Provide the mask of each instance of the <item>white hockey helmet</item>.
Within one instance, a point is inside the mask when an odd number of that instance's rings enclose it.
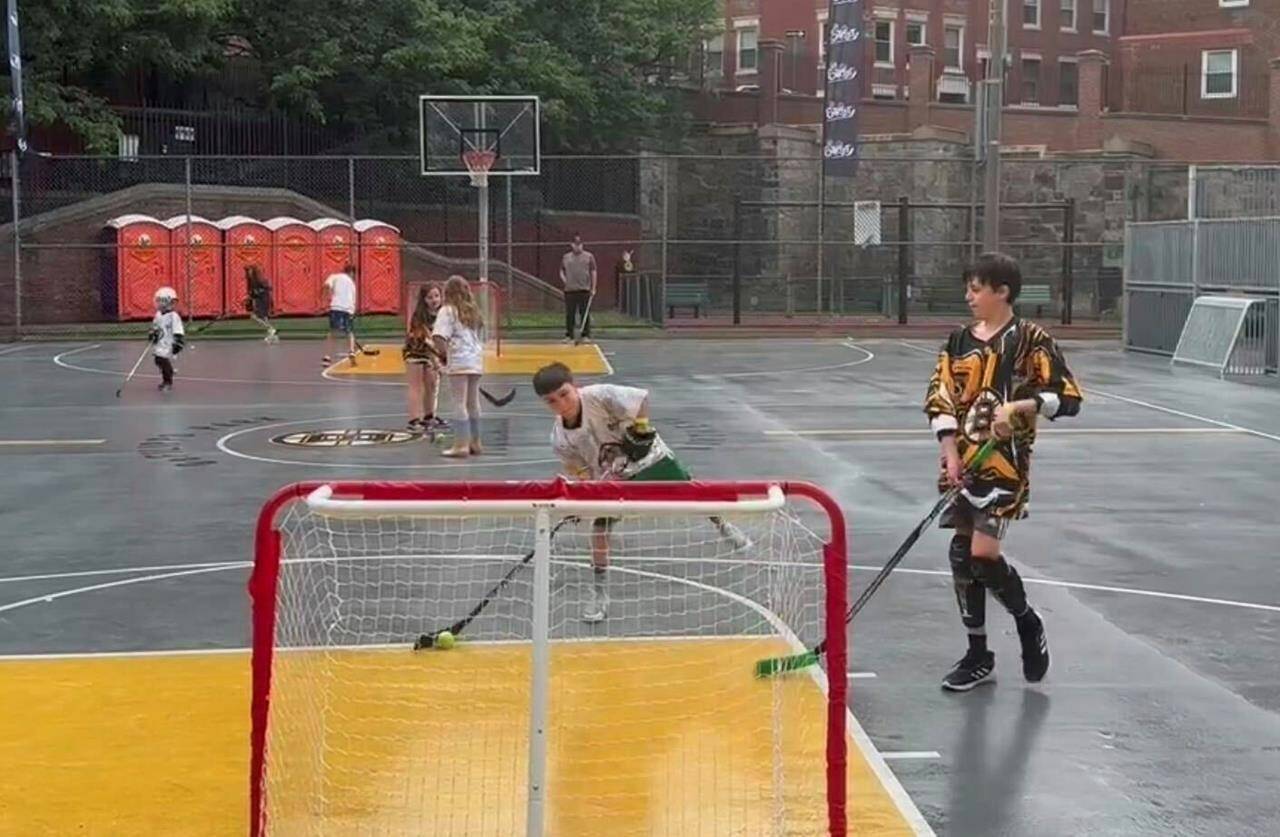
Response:
[[[173,288],[167,286],[163,286],[156,291],[154,295],[154,301],[157,307],[167,310],[173,307],[179,297]]]

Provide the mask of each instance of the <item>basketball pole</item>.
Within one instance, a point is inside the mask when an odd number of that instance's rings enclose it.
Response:
[[[478,188],[479,192],[478,211],[479,263],[479,282],[487,282],[489,275],[489,250],[490,242],[489,219],[489,188],[488,175],[486,172]]]

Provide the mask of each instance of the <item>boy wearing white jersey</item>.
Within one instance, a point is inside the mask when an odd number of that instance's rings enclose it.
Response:
[[[329,296],[329,330],[325,339],[325,354],[322,361],[326,364],[332,363],[331,345],[335,335],[346,335],[348,345],[348,359],[351,364],[355,364],[355,350],[354,319],[356,311],[357,292],[354,277],[356,270],[355,264],[346,264],[343,272],[332,274],[325,279],[324,286]]]
[[[533,389],[556,416],[551,433],[551,445],[569,477],[586,480],[688,481],[691,476],[649,424],[649,391],[638,388],[609,384],[577,385],[568,367],[558,362],[539,369],[533,378]],[[597,517],[593,524],[592,546],[593,582],[581,619],[597,623],[605,618],[609,602],[607,583],[609,532],[615,520]],[[721,536],[732,542],[736,549],[744,549],[752,543],[739,528],[716,517],[711,518]]]
[[[172,390],[174,378],[174,370],[172,359],[183,350],[185,343],[185,332],[181,317],[175,309],[177,294],[172,288],[162,287],[155,292],[154,299],[157,312],[153,318],[152,328],[148,336],[149,341],[153,346],[154,361],[161,373],[162,380],[157,389],[163,392]]]

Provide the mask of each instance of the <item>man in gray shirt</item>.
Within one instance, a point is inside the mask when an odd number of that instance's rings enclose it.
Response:
[[[595,257],[591,252],[585,250],[580,235],[574,234],[570,252],[564,254],[560,271],[560,278],[563,284],[566,313],[565,324],[565,340],[573,340],[575,327],[579,317],[586,316],[586,321],[582,327],[582,338],[590,338],[590,318],[587,312],[590,299],[595,295],[597,288],[597,269]]]

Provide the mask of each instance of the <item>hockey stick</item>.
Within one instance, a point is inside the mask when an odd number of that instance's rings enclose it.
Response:
[[[128,374],[125,380],[117,390],[115,394],[117,398],[121,397],[124,388],[134,376],[147,355],[151,350],[151,345],[149,342],[144,348],[141,354]]]
[[[192,332],[190,336],[193,337],[202,333],[224,319],[228,315],[225,311],[220,313]]]
[[[583,333],[586,329],[595,293],[590,293],[587,304],[581,316],[575,324],[573,342],[575,346],[580,345],[583,338]]]
[[[415,651],[433,647],[438,636],[445,631],[457,636],[481,613],[512,579],[518,571],[532,560],[536,552],[536,548],[527,552],[518,563],[514,564],[506,573],[470,611],[465,617],[456,621],[446,628],[427,633],[421,634],[415,642],[413,647]],[[572,521],[576,522],[578,518],[571,516],[562,519],[550,531],[551,540],[563,526]]]
[[[923,532],[955,498],[963,486],[957,484],[944,492],[925,518],[915,527],[877,575],[848,610],[845,621],[846,625],[850,623],[912,548]],[[823,639],[812,650],[798,654],[764,659],[757,662],[755,668],[755,677],[762,678],[781,673],[802,669],[815,664],[826,650],[827,640]],[[996,443],[995,437],[990,437],[979,449],[969,467],[970,474],[977,469],[990,454]]]
[[[500,396],[495,396],[480,386],[479,390],[482,396],[493,406],[500,407],[505,406],[513,400],[516,394],[516,388],[512,387],[510,391],[504,395]]]

